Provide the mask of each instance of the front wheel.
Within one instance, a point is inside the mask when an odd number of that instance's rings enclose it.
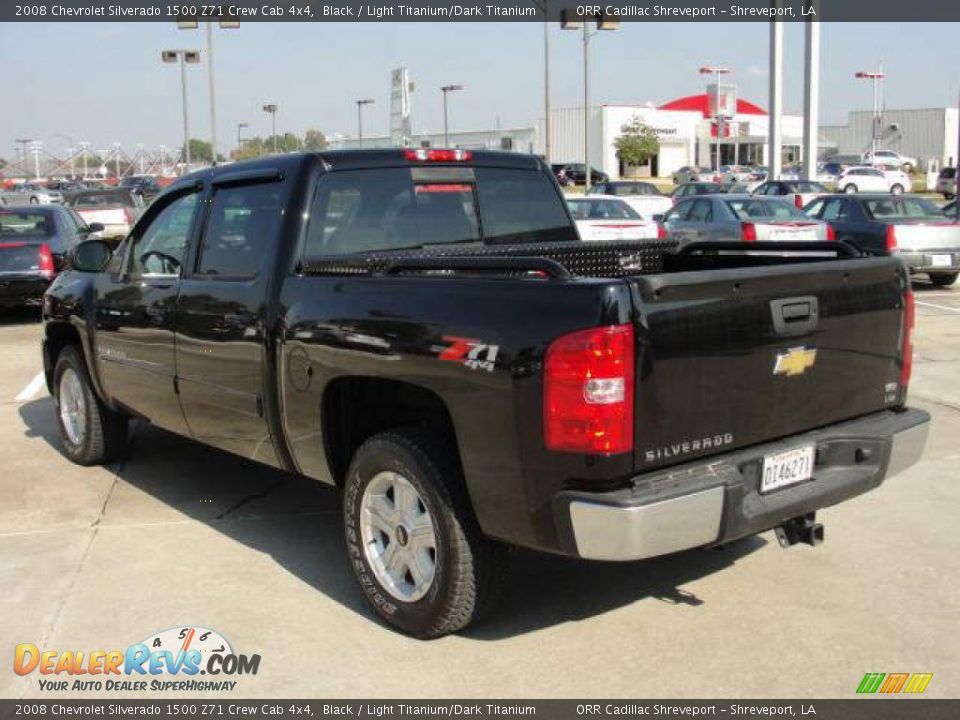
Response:
[[[847,185],[843,188],[843,192],[847,194],[851,194],[855,193],[859,190],[856,185],[851,183]]]
[[[894,184],[891,188],[890,191],[892,195],[899,195],[903,193],[904,189],[902,185],[898,184]]]
[[[343,511],[349,560],[365,596],[379,616],[402,631],[422,639],[434,638],[458,631],[480,617],[499,597],[505,575],[505,548],[483,537],[471,510],[456,457],[448,443],[422,430],[399,430],[379,434],[366,441],[355,454],[346,479]]]
[[[72,347],[67,347],[59,354],[54,373],[54,397],[57,410],[57,422],[63,450],[69,459],[80,465],[93,465],[111,461],[120,455],[126,444],[128,428],[128,418],[111,410],[102,403],[93,391],[82,356]]]
[[[959,273],[939,273],[937,274],[930,274],[930,279],[933,284],[939,287],[947,287],[953,285],[958,278]]]

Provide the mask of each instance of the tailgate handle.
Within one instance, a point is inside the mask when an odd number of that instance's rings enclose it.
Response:
[[[805,296],[807,297],[786,298],[770,301],[774,329],[777,334],[787,337],[808,334],[816,330],[818,323],[818,301],[816,296]]]

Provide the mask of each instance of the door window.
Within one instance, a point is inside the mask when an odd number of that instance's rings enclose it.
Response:
[[[826,202],[821,219],[835,222],[848,220],[849,214],[847,201],[842,199],[831,199]]]
[[[178,198],[162,209],[139,234],[139,237],[133,239],[128,268],[129,274],[133,276],[179,276],[181,269],[189,235],[198,204],[198,194],[192,193]]]
[[[197,274],[203,276],[233,278],[252,278],[259,272],[265,255],[275,242],[282,218],[282,209],[280,199],[280,185],[273,183],[230,187],[217,190],[213,198],[210,214],[203,236]]]
[[[712,201],[701,199],[694,202],[691,210],[687,219],[691,222],[707,223],[712,221],[713,214],[712,209]]]

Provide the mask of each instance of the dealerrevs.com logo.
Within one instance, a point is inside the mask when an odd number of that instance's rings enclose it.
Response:
[[[227,678],[257,674],[261,658],[259,654],[248,655],[235,653],[231,644],[218,632],[199,626],[182,626],[157,632],[123,650],[70,650],[42,649],[30,642],[15,646],[13,670],[17,674],[25,677],[37,672],[39,689],[46,691],[233,691],[239,681]]]

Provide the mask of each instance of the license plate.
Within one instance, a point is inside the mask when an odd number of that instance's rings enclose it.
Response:
[[[809,480],[812,476],[815,456],[815,445],[810,445],[775,454],[764,456],[760,487],[760,492],[765,493]]]
[[[952,267],[952,256],[948,254],[936,254],[931,256],[931,265],[934,267]]]
[[[811,240],[816,239],[816,229],[807,230],[797,229],[772,229],[771,234],[771,239],[776,240]]]

